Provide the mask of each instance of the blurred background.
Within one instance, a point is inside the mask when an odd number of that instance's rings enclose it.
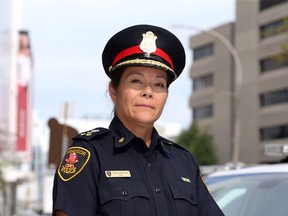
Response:
[[[116,32],[131,25],[140,24],[149,24],[161,26],[173,32],[182,42],[186,50],[186,66],[181,76],[170,87],[168,101],[162,116],[155,125],[160,134],[185,146],[196,155],[204,174],[217,170],[239,168],[248,165],[275,163],[287,161],[288,147],[288,0],[166,0],[138,2],[130,0],[125,1],[107,0],[41,0],[0,0],[0,216],[29,215],[51,215],[53,175],[73,136],[80,132],[99,127],[108,127],[113,114],[113,108],[107,90],[109,80],[103,70],[101,60],[102,51],[108,39]],[[203,148],[205,141],[209,143],[207,151],[196,151]]]

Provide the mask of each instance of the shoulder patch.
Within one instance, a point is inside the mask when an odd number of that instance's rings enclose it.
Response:
[[[64,181],[68,181],[70,180],[79,174],[83,169],[89,160],[90,158],[90,151],[82,147],[70,147],[67,151],[57,171],[60,178]]]
[[[81,133],[74,137],[73,140],[78,139],[86,140],[87,141],[93,139],[95,137],[109,132],[109,129],[98,127],[100,128],[95,128],[91,130],[84,132]]]

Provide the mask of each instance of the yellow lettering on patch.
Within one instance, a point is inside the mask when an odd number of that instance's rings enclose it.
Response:
[[[72,174],[76,172],[76,167],[74,165],[70,165],[66,164],[65,166],[62,166],[61,171],[67,174]]]

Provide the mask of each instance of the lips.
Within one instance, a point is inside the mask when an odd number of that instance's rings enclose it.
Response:
[[[147,108],[154,109],[154,107],[150,105],[146,104],[139,104],[135,106],[140,107]]]

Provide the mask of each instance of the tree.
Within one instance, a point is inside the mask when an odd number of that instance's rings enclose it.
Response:
[[[1,160],[0,161],[0,193],[3,188],[5,183],[3,175],[2,168],[3,164]]]
[[[205,130],[204,132],[200,131],[196,123],[192,123],[188,130],[184,130],[179,136],[177,140],[177,144],[178,143],[189,151],[193,154],[200,165],[211,165],[216,164],[218,163],[218,159],[216,154],[216,150],[208,133]]]

